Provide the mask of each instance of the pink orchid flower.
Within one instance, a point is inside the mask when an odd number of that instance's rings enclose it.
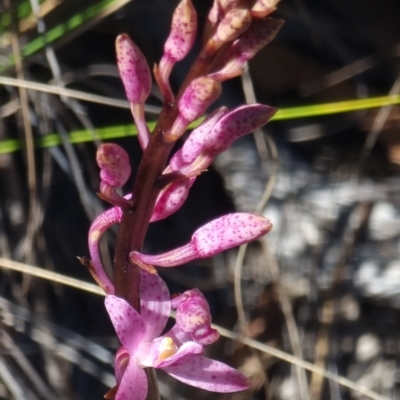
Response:
[[[149,367],[161,369],[175,378],[187,384],[210,391],[223,393],[240,391],[249,388],[249,383],[246,377],[236,370],[220,362],[201,356],[204,350],[203,345],[193,340],[190,333],[197,332],[199,327],[193,327],[190,332],[190,323],[186,324],[189,334],[180,329],[185,318],[190,319],[201,314],[203,323],[208,330],[211,317],[203,315],[208,312],[208,303],[205,307],[197,292],[193,294],[188,294],[175,301],[180,321],[180,325],[176,324],[170,331],[163,335],[159,336],[165,327],[172,307],[168,290],[162,279],[157,275],[141,271],[141,314],[137,313],[125,300],[112,295],[106,296],[105,305],[122,346],[117,353],[115,363],[115,369],[117,384],[115,400],[145,400],[148,389],[148,384],[144,368]],[[191,311],[191,302],[195,307],[195,312]],[[211,329],[210,334],[217,338]]]

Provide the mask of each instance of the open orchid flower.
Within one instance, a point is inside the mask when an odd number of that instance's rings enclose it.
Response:
[[[272,224],[270,220],[261,216],[247,213],[235,213],[225,215],[206,224],[197,230],[193,235],[190,242],[185,245],[165,253],[158,255],[147,255],[134,251],[130,253],[130,260],[143,268],[151,270],[151,266],[171,267],[181,265],[191,261],[210,257],[223,251],[249,242],[255,240],[269,232],[272,228]]]
[[[162,369],[175,378],[190,385],[207,390],[217,392],[234,392],[247,389],[249,385],[247,378],[236,370],[222,363],[202,356],[204,350],[203,345],[190,338],[189,334],[182,331],[178,323],[166,334],[159,336],[166,324],[170,310],[171,304],[168,290],[165,284],[159,276],[141,271],[141,314],[139,314],[123,299],[110,295],[106,296],[105,305],[122,346],[118,351],[115,362],[115,369],[117,384],[115,399],[120,400],[126,399],[145,400],[149,386],[143,368],[150,367]],[[182,305],[193,297],[197,307],[178,307],[177,313],[182,321],[186,319],[190,321],[196,319],[197,315],[209,312],[208,305],[200,304],[199,300],[200,296],[196,293],[192,294],[186,292],[181,299]],[[212,319],[206,314],[203,318],[205,324]]]

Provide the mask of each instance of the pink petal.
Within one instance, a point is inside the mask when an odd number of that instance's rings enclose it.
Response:
[[[205,139],[219,119],[228,113],[228,109],[225,107],[220,107],[209,115],[205,121],[195,129],[194,129],[185,142],[181,150],[176,153],[172,158],[170,162],[171,168],[174,171],[181,169],[184,165],[193,162],[196,158],[201,152],[203,145]]]
[[[151,274],[145,270],[141,270],[141,317],[146,323],[146,332],[144,340],[151,340],[157,337],[164,329],[169,317],[171,309],[170,294],[166,285],[159,275],[155,274]]]
[[[111,295],[107,295],[105,301],[105,305],[118,337],[120,341],[130,355],[131,356],[135,355],[136,350],[145,337],[146,331],[146,325],[144,320],[141,315],[136,312],[124,299]]]
[[[163,370],[175,378],[189,385],[210,391],[224,393],[235,392],[245,390],[249,388],[250,384],[247,378],[240,372],[220,362],[211,359],[195,356],[187,357],[181,365],[173,365],[163,368]]]
[[[204,113],[211,103],[215,101],[219,96],[221,92],[221,86],[219,82],[211,78],[205,77],[199,77],[191,82],[183,94],[178,104],[180,116],[188,123],[193,121],[198,118]],[[173,127],[171,131],[175,131]]]
[[[191,243],[196,250],[197,258],[203,258],[212,256],[222,251],[253,241],[269,232],[272,228],[272,222],[268,219],[254,214],[244,213],[231,213],[223,216],[210,222],[197,230],[192,237]]]
[[[202,354],[204,350],[203,346],[195,342],[189,341],[180,346],[177,352],[173,355],[169,357],[164,360],[154,363],[153,367],[165,369],[163,368],[173,365],[180,365],[187,362],[186,360],[187,358],[198,357]]]
[[[158,221],[166,218],[176,212],[184,203],[189,193],[190,188],[193,184],[195,180],[195,177],[170,184],[160,193],[157,199],[150,222]]]
[[[244,105],[233,110],[219,120],[204,139],[204,148],[209,150],[215,153],[219,153],[229,148],[236,139],[253,131],[265,125],[275,113],[278,109],[260,104],[253,104],[249,105]]]
[[[128,101],[132,103],[144,103],[150,94],[152,82],[150,70],[143,54],[139,48],[131,40],[126,33],[118,36],[116,40],[117,62],[120,75],[123,82]]]
[[[180,61],[186,56],[192,47],[196,36],[197,26],[197,17],[195,9],[190,0],[182,0],[174,11],[170,35],[167,39],[164,46],[164,51],[168,57],[175,61]]]
[[[143,369],[138,367],[135,359],[131,358],[126,369],[119,386],[115,400],[145,400],[147,395],[148,388],[148,384],[146,375]]]

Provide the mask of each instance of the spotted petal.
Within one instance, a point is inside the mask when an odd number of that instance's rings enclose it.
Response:
[[[146,332],[144,340],[151,340],[160,335],[168,320],[171,309],[170,294],[166,285],[159,275],[155,274],[151,274],[145,270],[141,270],[141,316],[144,321],[146,321]]]
[[[118,389],[115,400],[145,400],[147,395],[148,389],[148,384],[146,375],[143,369],[138,366],[135,358],[131,357],[128,364],[119,386]]]
[[[141,315],[136,312],[124,299],[111,295],[107,295],[105,301],[105,305],[118,337],[123,346],[125,347],[130,356],[134,355],[139,345],[145,337],[146,331],[146,325],[144,320]]]
[[[218,361],[194,355],[186,358],[180,363],[163,368],[163,370],[176,379],[181,381],[189,385],[214,392],[227,393],[240,391],[250,388],[249,380],[240,372]]]

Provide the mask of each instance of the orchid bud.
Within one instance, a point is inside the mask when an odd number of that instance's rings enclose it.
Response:
[[[252,6],[251,13],[252,17],[259,18],[263,18],[267,16],[276,10],[276,6],[280,0],[257,0],[253,7]]]
[[[128,179],[131,173],[131,169],[129,157],[127,153],[123,148],[116,144],[110,143],[102,144],[98,149],[96,155],[96,161],[101,170],[100,173],[101,180],[106,184],[113,187],[122,187]]]
[[[249,28],[232,46],[226,55],[220,70],[209,75],[209,76],[222,81],[233,77],[241,73],[245,63],[255,56],[255,55],[260,49],[273,40],[283,25],[285,21],[278,19],[267,18],[259,21],[254,21]]]
[[[206,44],[201,54],[202,58],[209,57],[215,53],[224,44],[234,40],[247,30],[251,24],[252,20],[249,10],[241,8],[234,8],[226,13],[226,15],[218,25],[216,32]]]
[[[221,92],[221,84],[217,81],[208,77],[201,77],[192,81],[186,89],[181,98],[178,105],[179,114],[173,126],[169,135],[165,135],[168,141],[168,136],[172,139],[177,139],[183,134],[189,124],[204,114],[207,109],[219,96]]]
[[[221,118],[228,113],[228,109],[224,106],[215,110],[211,113],[208,116],[198,127],[193,130],[184,144],[181,150],[174,154],[170,161],[169,165],[172,171],[178,171],[189,163],[193,162],[193,161],[201,151],[205,139],[212,129]],[[186,147],[185,152],[183,149]]]
[[[277,110],[271,107],[259,104],[254,104],[250,105],[245,105],[237,108],[219,118],[206,135],[199,129],[194,130],[184,144],[181,150],[181,157],[187,164],[194,163],[193,167],[204,169],[208,167],[216,156],[230,147],[233,142],[240,137],[254,131],[267,123]],[[190,167],[186,166],[186,168],[181,168],[181,173],[188,173]],[[196,160],[201,154],[202,160]]]
[[[150,94],[151,88],[151,74],[146,60],[143,54],[140,50],[125,33],[117,37],[116,42],[117,62],[120,75],[124,85],[128,101],[132,103],[144,103]]]
[[[150,94],[152,84],[150,71],[146,59],[140,50],[131,40],[126,34],[118,36],[116,40],[117,61],[120,75],[124,85],[128,101],[131,103],[131,111],[135,121],[138,131],[138,138],[142,149],[146,149],[149,139],[149,132],[146,124],[144,112],[144,103]]]
[[[237,9],[233,9],[228,12],[227,13],[224,18],[218,26],[216,33],[216,37],[219,41],[223,42],[227,42],[235,40],[239,36],[248,29],[251,23],[251,16],[248,10],[239,8]]]
[[[202,294],[198,289],[193,289],[187,291],[181,295],[172,299],[171,304],[172,308],[177,310],[176,315],[176,323],[179,329],[185,333],[190,334],[191,338],[196,342],[203,345],[208,345],[216,341],[219,337],[219,332],[211,327],[211,318],[210,309],[208,303]]]
[[[181,0],[173,15],[171,30],[170,34],[165,43],[163,56],[158,67],[155,67],[154,74],[161,91],[168,102],[173,102],[173,96],[169,82],[169,77],[173,67],[176,62],[182,60],[189,52],[193,45],[196,36],[197,28],[197,15],[192,3],[191,0]]]
[[[196,36],[197,28],[197,15],[192,3],[190,0],[181,0],[173,15],[171,31],[169,36],[164,45],[164,56],[175,62],[183,59],[188,53],[192,47]]]
[[[217,0],[221,8],[225,13],[229,11],[238,6],[241,0]]]
[[[260,49],[273,40],[283,25],[285,20],[269,18],[267,19],[254,22],[251,27],[239,40],[236,47],[236,51],[243,57],[247,60],[251,59]]]
[[[255,240],[269,232],[272,228],[272,224],[270,220],[261,216],[245,213],[236,213],[223,216],[206,224],[195,232],[190,242],[183,246],[168,252],[158,255],[146,255],[135,251],[130,253],[130,258],[132,262],[137,264],[143,268],[147,268],[151,265],[166,267],[171,267],[183,264],[198,259],[207,258],[226,250],[249,242]]]
[[[172,183],[165,188],[165,189],[161,191],[157,199],[150,222],[158,221],[166,218],[176,212],[184,203],[188,195],[190,187],[194,184],[195,178],[191,178],[178,182]]]
[[[115,189],[121,187],[126,183],[131,173],[131,169],[129,157],[125,150],[117,144],[108,143],[100,146],[96,154],[97,163],[100,168],[100,177],[101,179],[99,196],[104,200],[114,205],[125,207],[130,207],[132,203],[115,192]]]

